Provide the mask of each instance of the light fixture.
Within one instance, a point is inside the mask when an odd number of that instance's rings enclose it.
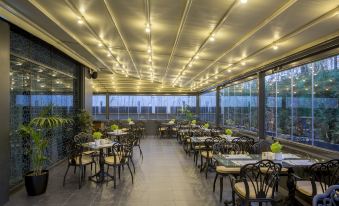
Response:
[[[148,62],[152,62],[152,58],[150,57],[149,56]]]
[[[107,57],[111,57],[111,53],[109,53],[108,52]]]
[[[231,69],[228,69],[227,72],[230,73],[231,71]]]
[[[80,17],[78,17],[77,23],[79,24],[83,24],[84,22],[82,18]]]
[[[273,44],[272,48],[275,50],[279,50],[277,49],[279,48],[277,44]]]
[[[246,62],[244,61],[240,63],[242,64],[241,65],[245,66],[246,64]]]
[[[215,40],[215,36],[216,35],[212,34],[209,39],[210,41],[214,42]]]
[[[192,63],[188,63],[190,64],[187,66],[192,67]]]
[[[148,24],[146,24],[145,32],[148,33],[152,32],[151,31],[150,25]]]
[[[199,59],[199,55],[195,55],[197,56],[194,56],[194,59]]]
[[[151,53],[152,49],[151,51],[151,47],[149,47],[147,51],[149,53]]]
[[[241,0],[239,1],[243,4],[246,4],[248,0]]]
[[[98,47],[102,47],[103,45],[100,41],[98,44]]]

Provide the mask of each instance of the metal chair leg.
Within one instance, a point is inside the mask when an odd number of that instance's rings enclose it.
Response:
[[[63,183],[63,187],[65,184],[65,180],[70,167],[70,165],[68,164],[65,175],[64,174]]]
[[[217,171],[214,179],[213,188],[213,192],[215,192],[216,181],[218,177],[218,174]]]

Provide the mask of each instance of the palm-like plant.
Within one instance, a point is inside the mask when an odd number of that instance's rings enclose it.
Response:
[[[43,134],[48,132],[52,129],[68,124],[73,124],[73,120],[69,118],[59,117],[61,116],[52,115],[52,105],[44,109],[39,115],[39,116],[34,118],[26,125],[21,125],[19,129],[20,134],[25,137],[31,137],[31,140],[28,142],[31,144],[28,151],[31,157],[32,161],[32,166],[33,176],[37,176],[42,174],[43,168],[45,162],[48,158],[45,154],[47,148],[49,144],[49,139]]]

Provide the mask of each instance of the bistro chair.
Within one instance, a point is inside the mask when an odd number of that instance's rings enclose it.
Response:
[[[210,166],[212,165],[213,149],[214,144],[218,143],[222,139],[218,138],[206,138],[204,142],[204,146],[205,147],[201,148],[200,156],[201,156],[201,171],[205,170],[205,175],[207,180],[207,175],[209,167]],[[203,163],[203,159],[205,159],[205,163]]]
[[[213,188],[213,192],[215,192],[215,187],[218,176],[220,176],[220,201],[222,201],[223,187],[223,178],[229,176],[227,175],[231,175],[238,176],[240,172],[240,168],[236,167],[227,167],[220,165],[216,165],[216,175],[214,179]],[[239,154],[240,152],[240,148],[238,144],[232,143],[227,141],[227,139],[213,145],[213,153],[216,154],[220,155],[229,154]]]
[[[240,168],[240,178],[236,180],[233,176],[231,180],[232,190],[232,201],[235,206],[235,195],[237,195],[241,201],[242,205],[249,205],[253,202],[258,202],[261,206],[263,202],[270,203],[274,202],[275,190],[276,186],[279,182],[279,175],[281,168],[281,164],[272,162],[271,160],[262,160],[252,164],[247,164]]]
[[[109,174],[108,172],[110,167],[113,167],[113,176],[114,188],[116,188],[116,171],[118,168],[118,174],[120,180],[121,167],[122,168],[126,164],[128,168],[132,179],[132,184],[134,183],[133,174],[130,167],[129,162],[132,155],[132,151],[133,149],[132,145],[116,143],[114,143],[111,148],[111,151],[105,159],[105,165],[107,165],[107,174]]]
[[[92,165],[94,165],[95,171],[96,173],[96,163],[93,157],[87,156],[89,155],[84,155],[83,151],[83,147],[81,144],[77,144],[71,141],[66,145],[68,155],[67,160],[67,167],[63,180],[63,187],[65,184],[66,177],[70,167],[74,167],[74,173],[76,172],[76,168],[80,169],[79,170],[79,189],[81,188],[83,180],[85,179],[86,173],[86,167],[91,164],[91,172],[92,170]]]
[[[253,146],[255,142],[253,138],[245,136],[241,136],[243,137],[239,137],[232,140],[232,143],[235,143],[239,145],[240,149],[243,154],[247,154],[251,153],[252,149],[252,145]]]
[[[90,142],[93,142],[94,141],[92,135],[84,132],[80,132],[79,134],[75,135],[73,139],[76,145],[77,144],[82,144]],[[84,149],[83,153],[84,155],[88,155],[93,156],[97,154],[97,152],[95,151],[90,150],[86,150]]]
[[[310,175],[308,178],[303,179],[295,175],[293,175],[295,182],[296,195],[300,195],[301,197],[305,197],[310,203],[315,195],[326,193],[325,192],[328,188],[333,185],[339,184],[339,159],[335,159],[322,163],[316,163],[312,165],[307,169]]]
[[[256,154],[261,154],[263,152],[269,152],[272,150],[270,149],[271,143],[269,141],[265,140],[260,140],[260,141],[253,144],[251,149],[251,153]]]

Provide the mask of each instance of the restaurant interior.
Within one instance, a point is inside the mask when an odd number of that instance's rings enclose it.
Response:
[[[0,93],[1,97],[0,106],[0,206],[204,206],[249,205],[332,206],[339,205],[339,0],[95,0],[0,0]]]

